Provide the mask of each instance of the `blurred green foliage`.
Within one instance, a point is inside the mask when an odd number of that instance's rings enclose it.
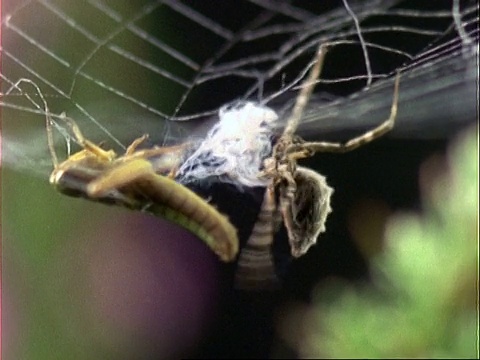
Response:
[[[295,313],[285,324],[284,330],[296,328],[296,335],[290,330],[285,330],[286,337],[296,344],[297,349],[302,357],[331,358],[478,358],[478,149],[477,144],[478,134],[476,128],[462,134],[451,146],[447,158],[447,171],[440,177],[424,172],[421,177],[423,208],[423,214],[398,214],[392,217],[387,228],[385,251],[374,260],[372,265],[373,285],[359,290],[337,284],[319,289],[314,295],[313,305]],[[302,314],[303,331],[298,331],[298,316]]]

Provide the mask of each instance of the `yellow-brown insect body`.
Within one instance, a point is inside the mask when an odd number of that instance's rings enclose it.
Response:
[[[105,203],[125,206],[131,209],[145,211],[165,218],[182,226],[195,234],[200,238],[224,261],[232,261],[238,253],[238,240],[236,230],[226,217],[192,191],[168,177],[157,174],[152,165],[152,161],[141,151],[135,152],[134,147],[124,157],[117,157],[113,151],[107,152],[97,147],[90,149],[85,149],[74,154],[62,163],[57,165],[51,175],[50,182],[61,192],[67,195],[81,197]]]
[[[55,167],[50,176],[50,183],[55,187],[57,191],[69,196],[89,198],[87,191],[87,187],[88,183],[101,175],[112,164],[111,160],[105,159],[105,160],[86,150],[82,150],[70,156],[70,157]],[[132,203],[132,199],[112,191],[108,196],[97,200],[102,202],[128,206]]]

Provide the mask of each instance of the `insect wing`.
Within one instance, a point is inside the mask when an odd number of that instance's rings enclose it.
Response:
[[[286,209],[283,215],[291,249],[291,254],[295,257],[299,257],[305,254],[311,246],[315,244],[320,233],[325,231],[325,225],[328,214],[332,211],[330,201],[333,190],[327,183],[325,177],[312,170],[302,167],[297,167],[295,175],[295,181],[297,186],[293,201],[288,201],[286,197],[281,197],[282,207]]]

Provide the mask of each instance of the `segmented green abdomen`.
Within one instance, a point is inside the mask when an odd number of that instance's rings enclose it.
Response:
[[[180,184],[166,177],[158,175],[152,173],[150,176],[138,180],[135,187],[153,203],[145,210],[155,215],[161,216],[187,229],[196,235],[201,239],[225,262],[232,261],[236,256],[238,252],[238,245],[237,230],[230,222],[227,217],[223,215],[211,205],[192,191]]]
[[[153,169],[151,162],[142,158],[134,158],[126,161],[120,159],[87,184],[85,191],[89,198],[100,200],[112,197],[112,191],[118,192],[138,204],[134,207],[163,217],[180,225],[191,231],[201,239],[224,261],[233,261],[238,252],[238,238],[236,229],[227,218],[202,198],[184,186],[176,182],[171,178],[156,174]]]

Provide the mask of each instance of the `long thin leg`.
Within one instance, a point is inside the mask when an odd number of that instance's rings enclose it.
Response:
[[[307,157],[312,155],[316,152],[328,152],[343,153],[351,151],[385,134],[393,128],[397,114],[400,75],[397,74],[394,87],[393,99],[389,118],[375,128],[367,132],[344,143],[324,142],[309,142],[297,144],[293,144],[289,146],[287,151],[293,159],[297,159]]]
[[[320,45],[318,49],[314,65],[311,69],[306,82],[298,94],[296,102],[292,111],[292,113],[287,121],[285,129],[282,137],[291,138],[295,132],[297,128],[305,108],[307,105],[315,86],[317,80],[320,75],[323,66],[325,55],[327,50],[326,46]]]
[[[97,145],[86,139],[83,135],[79,127],[75,121],[71,118],[67,117],[65,113],[61,113],[60,119],[66,123],[71,129],[75,137],[75,139],[81,147],[90,152],[104,161],[112,161],[117,157],[116,153],[112,150],[107,151],[102,149]],[[54,152],[53,144],[53,140],[49,139],[49,147],[51,148],[51,152]],[[49,121],[52,122],[51,118]]]

